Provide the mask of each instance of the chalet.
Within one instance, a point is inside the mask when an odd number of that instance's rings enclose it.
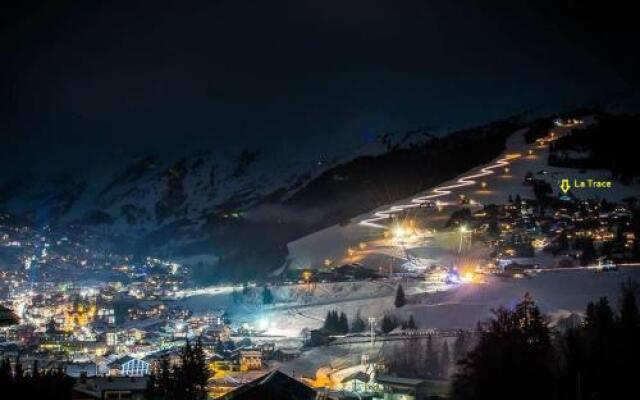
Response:
[[[359,393],[365,392],[368,384],[370,380],[370,375],[362,371],[358,371],[344,378],[341,383],[344,390]]]
[[[93,362],[70,362],[62,365],[62,369],[63,369],[66,375],[75,378],[80,378],[81,376],[90,377],[96,377],[99,373],[99,369],[97,365]]]
[[[306,400],[315,400],[319,398],[319,394],[315,390],[279,371],[275,370],[255,380],[240,386],[219,398],[222,400],[283,400],[287,399]]]
[[[276,360],[284,362],[285,361],[289,361],[298,358],[301,354],[301,350],[296,348],[280,348],[274,352],[273,357]]]
[[[242,371],[257,370],[262,369],[262,360],[263,356],[260,350],[254,349],[256,350],[240,350],[239,354],[239,358],[240,368]]]
[[[150,365],[148,362],[128,356],[125,356],[108,364],[109,376],[114,376],[137,377],[149,375]]]
[[[225,342],[230,340],[231,330],[229,326],[225,324],[215,324],[203,330],[202,335],[205,340],[216,342]]]
[[[144,377],[113,377],[104,377],[85,379],[81,379],[74,385],[71,399],[77,400],[86,400],[101,399],[99,400],[115,399],[144,400],[148,384],[148,378]]]
[[[427,385],[425,380],[421,379],[406,378],[386,375],[381,375],[376,378],[376,382],[383,387],[383,391],[385,394],[385,399],[401,400],[426,400],[428,395],[427,390]]]

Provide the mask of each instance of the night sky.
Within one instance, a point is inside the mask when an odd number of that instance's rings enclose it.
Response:
[[[572,15],[558,15],[568,10],[542,0],[533,8],[524,0],[494,2],[441,0],[349,1],[89,1],[46,3],[4,2],[0,30],[0,156],[11,165],[10,172],[41,165],[73,167],[117,154],[128,155],[247,143],[279,145],[287,155],[303,145],[320,153],[348,149],[381,132],[427,126],[442,131],[526,111],[539,112],[608,98],[636,84],[630,74],[637,60],[627,55],[630,28],[615,19],[626,12],[584,8],[577,24]]]

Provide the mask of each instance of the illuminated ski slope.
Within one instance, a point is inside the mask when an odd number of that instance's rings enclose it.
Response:
[[[372,217],[359,222],[359,224],[370,227],[385,229],[388,228],[384,225],[379,223],[379,221],[387,220],[395,214],[423,205],[431,200],[450,195],[456,189],[473,185],[478,183],[475,179],[494,174],[493,170],[497,168],[506,167],[513,160],[521,157],[520,153],[506,155],[505,157],[498,160],[492,165],[482,168],[479,173],[466,176],[459,178],[456,183],[448,186],[437,187],[432,190],[433,194],[417,197],[411,200],[410,204],[395,205],[390,207],[386,210],[375,212]]]

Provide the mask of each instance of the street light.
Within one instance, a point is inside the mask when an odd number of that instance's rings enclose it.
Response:
[[[376,318],[374,317],[369,317],[368,319],[370,326],[370,335],[371,345],[373,348],[375,336],[375,330]]]
[[[462,249],[463,238],[464,236],[468,231],[467,227],[465,225],[461,225],[459,229],[460,236],[459,247],[458,253],[461,253]]]
[[[400,225],[397,225],[392,231],[393,238],[396,240],[402,240],[407,234],[407,232],[405,228]]]

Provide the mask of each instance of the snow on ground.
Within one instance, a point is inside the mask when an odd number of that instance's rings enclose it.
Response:
[[[560,179],[581,180],[587,179],[604,180],[610,179],[610,172],[605,170],[592,170],[582,171],[574,169],[550,167],[547,163],[548,155],[548,147],[524,143],[524,129],[516,132],[508,139],[505,152],[493,161],[461,175],[466,176],[494,163],[508,154],[519,153],[522,157],[511,162],[508,173],[501,169],[497,169],[495,174],[477,180],[487,182],[487,189],[480,189],[479,185],[470,186],[454,190],[452,194],[438,199],[455,203],[458,195],[463,194],[468,198],[473,199],[481,204],[505,203],[510,195],[514,196],[519,195],[524,198],[534,198],[532,187],[523,185],[524,176],[529,171],[534,174],[535,179],[543,179],[550,183],[555,193],[559,192]],[[385,210],[394,205],[410,204],[412,198],[431,194],[431,189],[353,218],[352,222],[346,225],[335,225],[287,244],[292,268],[320,267],[326,259],[339,261],[344,260],[347,248],[380,237],[382,232],[378,229],[360,225],[359,222],[370,217],[374,212]],[[572,191],[575,196],[581,198],[601,197],[611,201],[618,201],[630,196],[640,197],[640,184],[623,185],[615,181],[613,189],[582,189]],[[430,228],[442,227],[453,209],[449,205],[438,215],[433,215],[423,221]],[[438,186],[445,186],[455,183],[459,177]],[[559,134],[563,134],[562,129],[555,131]],[[358,262],[366,263],[366,257]],[[530,156],[529,149],[533,152]]]
[[[412,312],[418,323],[424,327],[449,328],[472,327],[478,320],[487,317],[493,307],[514,304],[527,290],[540,300],[543,310],[551,313],[582,310],[587,301],[603,295],[614,297],[620,283],[627,276],[640,277],[634,268],[608,274],[596,274],[592,271],[545,272],[531,279],[509,280],[490,278],[487,284],[460,287],[445,291],[427,286],[425,282],[408,281],[403,284],[407,293],[415,295],[419,303],[405,307],[400,313],[407,318]],[[393,298],[397,282],[389,279],[373,282],[363,282],[315,284],[312,288],[305,285],[292,285],[272,288],[278,304],[270,309],[258,305],[232,304],[229,293],[224,294],[192,297],[185,300],[197,313],[214,308],[231,309],[237,321],[256,323],[261,320],[271,333],[287,336],[297,336],[303,328],[319,328],[328,310],[336,309],[345,312],[352,319],[359,311],[364,319],[370,316],[380,317],[388,310],[393,310]],[[403,252],[380,244],[382,230],[363,226],[358,223],[372,214],[368,213],[355,218],[346,226],[334,226],[305,237],[289,244],[293,267],[318,267],[328,258],[336,264],[346,261],[346,249],[364,242],[371,244],[350,260],[379,268],[381,272],[387,272],[390,264],[404,258],[407,252],[422,258],[441,262],[457,251],[451,247],[455,240],[440,232],[432,239]],[[556,191],[560,179],[578,176],[584,178],[607,179],[607,171],[590,171],[583,173],[571,169],[550,168],[547,164],[548,148],[535,145],[527,145],[524,141],[523,130],[519,130],[508,140],[506,149],[501,158],[508,154],[519,153],[524,155],[510,164],[508,172],[500,169],[494,174],[477,180],[487,182],[487,188],[482,190],[476,185],[460,189],[442,200],[453,202],[460,193],[483,204],[504,203],[510,194],[529,198],[534,196],[531,187],[522,185],[525,172],[532,171],[538,179],[547,179]],[[640,187],[635,184],[613,190],[575,191],[576,196],[602,196],[614,201],[640,192]],[[421,222],[428,226],[440,228],[454,207],[445,207],[442,212],[432,211]],[[393,204],[406,204],[412,199],[406,199]],[[259,303],[257,292],[253,298]],[[454,183],[456,179],[442,185]],[[431,192],[426,191],[416,196]]]
[[[437,290],[423,282],[412,280],[403,280],[410,303],[399,309],[394,307],[395,288],[399,281],[331,283],[313,291],[316,295],[307,299],[310,303],[296,302],[280,303],[268,308],[249,306],[233,305],[228,293],[193,297],[183,300],[199,314],[213,308],[228,307],[234,323],[264,324],[268,334],[273,336],[253,340],[258,342],[262,340],[274,341],[279,349],[300,345],[298,337],[304,329],[320,328],[328,310],[338,310],[347,314],[351,321],[358,312],[365,321],[370,317],[376,317],[378,322],[385,313],[392,313],[401,319],[408,319],[412,314],[419,328],[454,329],[473,329],[478,321],[484,320],[491,316],[491,310],[502,306],[513,307],[527,291],[552,320],[585,310],[587,302],[606,295],[613,306],[617,305],[621,284],[629,279],[640,281],[640,267],[621,267],[619,271],[597,273],[592,270],[571,270],[542,272],[530,278],[514,279],[491,277],[483,284],[469,284]],[[326,346],[305,351],[301,358],[274,366],[288,373],[312,377],[319,367],[343,368],[358,364],[362,354],[368,354],[374,360],[386,346],[393,345],[393,342],[377,342],[373,347],[367,343],[349,343],[338,346]],[[274,289],[279,297],[287,291],[293,290],[291,286]],[[296,285],[298,291],[306,285]]]
[[[230,311],[234,322],[262,325],[270,335],[279,336],[276,341],[287,345],[305,329],[320,328],[328,311],[337,310],[346,313],[351,321],[359,313],[363,319],[374,317],[379,321],[387,313],[393,313],[402,319],[408,319],[411,314],[420,328],[454,329],[461,328],[473,329],[477,322],[488,318],[493,308],[514,306],[526,292],[531,293],[544,313],[554,318],[584,311],[588,301],[607,295],[613,305],[617,304],[620,285],[628,279],[640,280],[640,267],[622,267],[619,271],[599,273],[589,270],[544,271],[530,278],[516,279],[489,277],[485,283],[443,287],[437,287],[422,281],[385,278],[377,281],[289,285],[271,288],[278,304],[268,307],[245,304],[233,304],[229,293],[195,296],[182,300],[197,313],[222,307]],[[327,258],[337,263],[347,261],[346,252],[348,247],[357,247],[361,241],[369,245],[348,261],[381,267],[404,258],[407,252],[425,259],[440,261],[454,252],[455,237],[440,231],[430,239],[403,251],[382,244],[382,230],[362,226],[357,223],[372,215],[368,213],[355,218],[349,225],[330,227],[288,244],[293,267],[319,267]],[[608,179],[607,171],[580,171],[549,167],[546,162],[549,149],[533,146],[533,154],[528,154],[529,145],[524,143],[522,130],[510,137],[503,155],[518,152],[524,156],[512,162],[507,173],[503,170],[480,180],[487,182],[487,189],[481,190],[476,186],[459,189],[443,201],[454,201],[460,193],[483,204],[504,203],[509,195],[533,198],[532,188],[522,184],[525,172],[532,171],[536,178],[548,180],[556,192],[561,178]],[[358,363],[362,352],[375,355],[384,345],[349,344],[344,346],[331,346],[309,350],[301,358],[282,365],[284,372],[312,376],[319,366],[344,367]],[[613,202],[640,193],[640,186],[635,184],[613,190],[574,191],[577,197],[605,197]],[[421,223],[430,228],[440,228],[455,207],[446,207],[442,212],[432,211],[422,219]],[[395,289],[401,281],[411,303],[397,310],[394,305]],[[259,304],[259,287],[252,296]],[[394,204],[406,204],[412,199],[405,199]]]
[[[492,276],[485,284],[475,285],[463,285],[454,290],[440,293],[436,296],[420,295],[419,303],[405,306],[399,314],[406,315],[413,314],[418,325],[427,328],[473,328],[475,322],[489,317],[492,309],[502,306],[511,307],[521,300],[524,293],[529,292],[540,307],[543,312],[551,316],[561,316],[570,313],[583,313],[588,302],[606,296],[613,305],[617,305],[621,284],[629,279],[640,281],[640,269],[636,267],[627,267],[615,272],[598,273],[591,270],[555,271],[543,272],[529,279],[503,279]]]
[[[584,311],[588,301],[607,295],[612,304],[616,304],[620,285],[629,278],[640,281],[640,267],[621,267],[620,271],[599,273],[589,270],[546,271],[530,278],[514,279],[488,277],[486,283],[437,288],[426,283],[414,280],[401,280],[411,303],[399,310],[393,306],[398,280],[385,280],[378,282],[350,282],[326,284],[316,288],[306,302],[292,297],[271,307],[233,305],[228,294],[197,296],[183,300],[196,314],[227,306],[235,323],[263,324],[269,334],[290,337],[298,336],[303,329],[315,329],[321,327],[327,312],[333,310],[345,312],[351,321],[358,312],[364,320],[373,316],[379,320],[386,313],[392,312],[403,319],[408,319],[411,314],[420,328],[436,328],[440,329],[473,328],[477,322],[490,316],[491,310],[501,306],[510,307],[519,301],[526,292],[530,292],[546,314],[557,315]],[[275,288],[276,298],[282,298],[284,291],[292,290],[291,286]],[[297,285],[301,291],[305,285]]]
[[[273,363],[274,367],[292,376],[296,376],[315,377],[319,367],[327,367],[333,370],[339,370],[351,367],[360,363],[363,354],[367,355],[370,360],[377,360],[378,356],[388,344],[384,342],[377,342],[372,346],[369,344],[358,343],[341,346],[329,346],[313,348],[303,353],[302,357],[287,362],[279,363]]]

